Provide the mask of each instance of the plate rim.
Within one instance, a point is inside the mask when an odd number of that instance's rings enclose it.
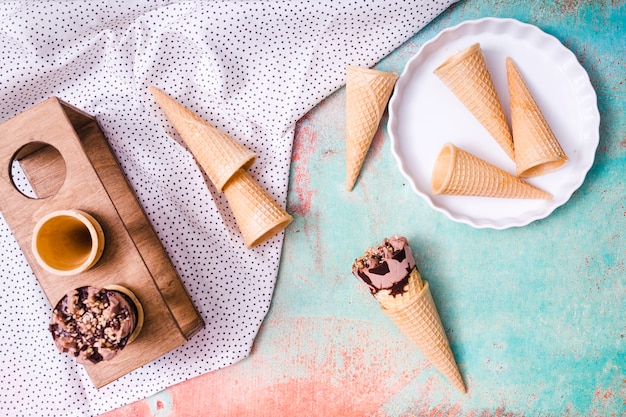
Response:
[[[559,207],[565,204],[584,182],[587,175],[595,160],[595,154],[599,145],[600,116],[598,108],[596,91],[593,87],[588,73],[582,66],[572,51],[553,35],[546,33],[537,26],[511,18],[484,17],[479,19],[467,20],[442,30],[432,38],[423,43],[416,53],[411,56],[406,63],[399,77],[389,102],[388,111],[389,115],[388,124],[388,130],[391,141],[391,150],[402,175],[408,180],[414,192],[424,199],[431,208],[446,215],[451,220],[469,225],[475,228],[490,228],[500,230],[515,227],[525,226],[533,222],[547,217]],[[591,133],[590,137],[583,142],[588,142],[588,153],[584,153],[580,161],[579,178],[571,184],[570,188],[561,199],[555,201],[543,211],[537,214],[532,214],[519,219],[501,219],[507,223],[499,224],[495,219],[482,219],[478,222],[470,216],[455,214],[441,204],[435,204],[431,196],[419,189],[415,181],[405,168],[405,162],[397,150],[400,140],[396,135],[396,127],[398,123],[397,108],[400,105],[403,85],[410,82],[410,76],[416,61],[434,45],[438,44],[442,38],[464,29],[468,26],[474,26],[475,33],[490,33],[489,28],[496,26],[506,26],[524,31],[531,31],[543,39],[552,43],[557,52],[563,55],[565,64],[573,67],[576,81],[582,80],[584,84],[577,89],[586,92],[590,97],[585,96],[587,100],[593,100],[593,104],[589,106],[593,111],[586,123]]]

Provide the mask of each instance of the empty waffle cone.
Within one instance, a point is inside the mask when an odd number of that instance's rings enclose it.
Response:
[[[552,195],[489,163],[468,152],[456,147],[450,143],[446,143],[435,161],[431,182],[431,190],[437,195],[441,194],[509,198],[534,199],[551,199]]]
[[[346,170],[347,190],[352,191],[374,136],[379,126],[383,113],[398,77],[397,74],[352,66],[347,66],[346,93],[346,158],[347,166]]]
[[[511,111],[511,117],[515,151],[516,170],[519,177],[533,177],[551,172],[561,167],[568,161],[567,157],[531,93],[517,67],[511,58],[506,58],[506,64]]]
[[[476,43],[465,49],[454,54],[441,64],[434,72],[484,127],[513,161],[515,157],[512,136],[494,85],[483,55],[480,44]]]
[[[229,136],[198,116],[193,112],[155,87],[150,86],[149,90],[168,119],[180,135],[199,164],[207,174],[219,192],[221,192],[225,184],[239,168],[248,169],[254,162],[257,155],[237,142]]]
[[[269,194],[243,169],[239,169],[225,185],[223,191],[226,196],[246,245],[249,249],[266,241],[286,227],[294,219],[279,204],[275,202]]]
[[[417,268],[412,271],[405,290],[402,294],[394,296],[387,291],[380,291],[374,295],[381,304],[383,311],[398,327],[419,349],[426,358],[461,392],[466,392],[466,388],[455,360],[429,288],[428,282],[422,280]]]

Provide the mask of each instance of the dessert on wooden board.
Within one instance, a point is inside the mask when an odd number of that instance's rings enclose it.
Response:
[[[84,286],[71,291],[61,298],[53,309],[49,328],[56,346],[62,352],[67,353],[76,359],[76,363],[85,364],[111,360],[128,344],[134,340],[142,329],[144,317],[142,305],[131,291],[121,286],[111,286],[104,288],[89,286]]]

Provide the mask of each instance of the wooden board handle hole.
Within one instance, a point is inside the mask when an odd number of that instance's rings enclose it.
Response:
[[[59,190],[65,181],[66,173],[66,167],[64,159],[59,151],[53,146],[44,142],[31,142],[21,147],[15,154],[11,161],[10,172],[12,182],[15,188],[23,195],[32,199],[45,199],[54,196]]]

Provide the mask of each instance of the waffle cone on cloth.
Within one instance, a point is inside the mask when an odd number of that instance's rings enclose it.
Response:
[[[402,294],[395,296],[383,291],[379,292],[375,296],[380,303],[383,311],[396,325],[418,348],[427,359],[461,392],[466,392],[466,389],[450,347],[445,331],[441,322],[427,282],[422,280],[419,273],[415,267],[411,273],[407,286]]]
[[[451,56],[433,71],[434,73],[454,94],[484,127],[513,161],[515,156],[512,136],[492,79],[479,43],[477,43]]]
[[[346,168],[347,190],[352,191],[372,141],[381,121],[384,111],[397,79],[397,74],[352,66],[347,66],[346,91]]]
[[[247,247],[254,247],[266,241],[290,224],[293,218],[277,203],[270,196],[245,170],[239,169],[225,185],[223,190],[235,217],[237,224]]]
[[[450,143],[446,143],[436,159],[431,180],[431,190],[437,195],[442,194],[468,196],[532,199],[551,199],[552,195],[485,161],[472,154],[457,147]]]
[[[459,391],[466,392],[466,388],[457,365],[429,288],[428,282],[423,281],[417,267],[406,237],[394,236],[384,240],[380,246],[368,249],[365,255],[355,260],[352,269],[354,275],[369,287],[370,291],[379,302],[383,311],[418,348],[421,352]]]
[[[149,87],[150,91],[168,119],[179,133],[195,158],[214,184],[219,192],[224,192],[246,245],[250,248],[265,242],[286,227],[294,219],[248,174],[247,170],[257,158],[255,154],[155,87]]]
[[[555,170],[564,165],[569,160],[536,102],[518,68],[511,58],[506,58],[507,75],[510,98],[512,128],[515,148],[515,156],[517,175],[521,177],[530,177],[545,174]]]
[[[255,161],[256,155],[233,139],[157,88],[150,85],[149,90],[167,118],[181,136],[198,163],[207,174],[220,193],[224,185],[239,168],[248,169]]]

